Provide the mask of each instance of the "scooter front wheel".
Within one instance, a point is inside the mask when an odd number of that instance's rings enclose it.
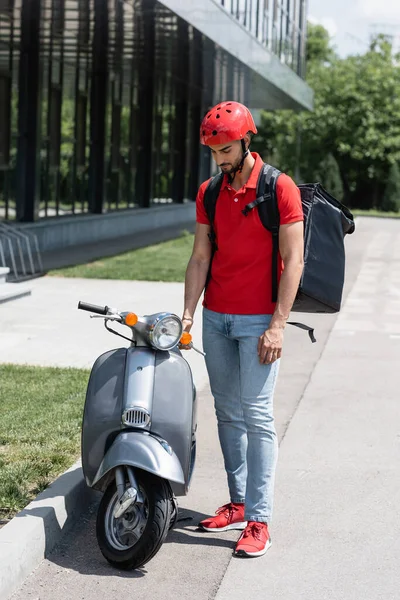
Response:
[[[96,530],[98,543],[102,553],[109,563],[118,568],[128,570],[138,568],[150,560],[159,550],[167,535],[171,518],[171,493],[169,487],[165,480],[143,471],[136,471],[136,477],[139,488],[138,500],[119,519],[113,516],[118,497],[115,481],[111,483],[106,490],[100,503],[97,516]]]

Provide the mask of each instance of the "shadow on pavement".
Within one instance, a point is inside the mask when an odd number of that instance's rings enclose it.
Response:
[[[198,527],[198,523],[203,519],[209,516],[203,513],[196,512],[189,509],[179,509],[178,521],[168,535],[165,543],[171,543],[220,547],[232,548],[233,550],[234,545],[232,541],[223,537],[223,534],[213,533],[207,532]]]
[[[98,494],[86,486],[81,473],[81,469],[77,467],[66,472],[61,475],[33,501],[25,508],[15,515],[14,519],[10,523],[14,522],[17,525],[26,518],[39,518],[42,522],[45,546],[44,551],[45,556],[51,553],[61,536],[65,536],[68,532],[76,523],[77,516],[81,514],[82,508],[94,502]],[[58,515],[52,503],[53,499],[63,496],[63,506],[57,505]],[[59,518],[65,519],[60,527]],[[64,497],[65,490],[71,490],[71,493],[67,493]]]
[[[96,536],[96,517],[98,502],[91,504],[86,513],[79,519],[74,527],[65,535],[60,543],[46,559],[62,568],[78,572],[87,575],[95,575],[99,577],[140,578],[148,573],[146,566],[132,571],[118,570],[110,565],[102,555],[98,546]],[[169,532],[164,545],[175,544],[179,547],[183,545],[228,548],[233,550],[235,542],[221,534],[214,534],[205,532],[196,525],[208,515],[187,509],[180,509],[178,520],[173,529]],[[174,553],[168,547],[164,551]],[[154,558],[148,564],[150,565]]]

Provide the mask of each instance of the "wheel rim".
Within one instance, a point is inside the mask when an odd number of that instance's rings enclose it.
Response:
[[[115,549],[121,551],[129,549],[136,545],[142,536],[148,520],[148,501],[147,496],[142,488],[140,490],[141,502],[137,502],[130,508],[120,518],[115,519],[113,515],[114,508],[118,500],[118,495],[116,491],[108,505],[105,517],[105,534],[110,545]]]

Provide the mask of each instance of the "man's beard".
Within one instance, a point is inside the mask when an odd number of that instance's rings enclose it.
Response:
[[[228,170],[225,166],[221,165],[220,167],[223,171],[225,174],[229,175],[234,174],[237,172],[238,168],[240,165],[241,159],[239,159],[234,163],[232,165]]]

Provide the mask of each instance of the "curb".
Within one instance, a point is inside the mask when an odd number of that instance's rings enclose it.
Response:
[[[94,491],[87,487],[83,477],[80,459],[73,466],[60,476],[47,488],[0,530],[0,599],[5,600],[22,584],[25,579],[53,549],[68,528],[80,513],[84,511],[97,495]]]

